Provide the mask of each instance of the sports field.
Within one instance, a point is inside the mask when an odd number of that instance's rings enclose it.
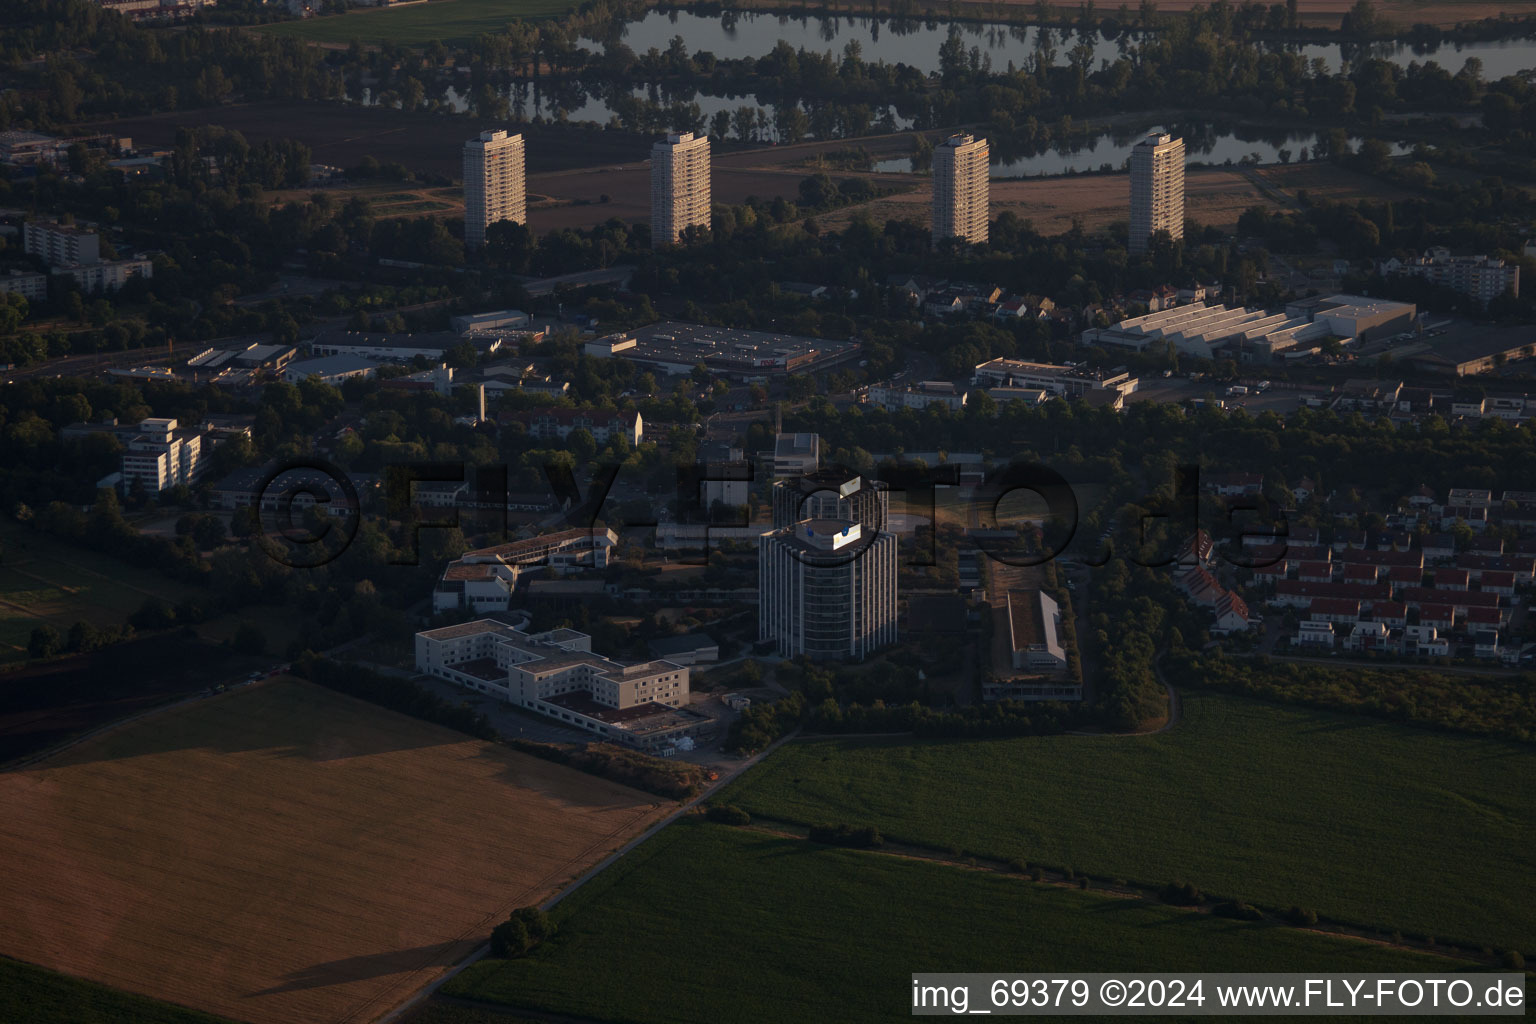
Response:
[[[447,994],[597,1021],[669,1024],[892,1021],[909,1013],[911,971],[1082,970],[1393,970],[1456,969],[1454,961],[1296,929],[1231,921],[1134,900],[1034,883],[1023,878],[882,854],[819,847],[804,841],[694,821],[671,826],[557,906],[558,936],[524,960],[480,962],[448,983]],[[444,1013],[433,1020],[451,1024],[456,1018]]]
[[[49,537],[14,523],[0,524],[0,540],[5,554],[0,566],[0,662],[24,660],[31,631],[41,625],[51,623],[63,636],[76,621],[86,621],[97,626],[118,626],[151,595],[176,602],[192,589],[102,554],[58,543]]]
[[[787,744],[721,796],[757,815],[798,823],[839,822],[875,825],[894,839],[1006,859],[1016,858],[1154,885],[1186,879],[1209,893],[1275,907],[1304,906],[1343,921],[1497,947],[1536,949],[1536,789],[1536,747],[1432,732],[1379,721],[1212,695],[1186,695],[1181,723],[1167,734],[1135,738],[1061,736],[996,740],[817,740]]]
[[[383,8],[354,10],[344,14],[281,22],[261,27],[260,31],[290,36],[321,44],[347,45],[355,39],[364,44],[394,43],[413,46],[439,39],[446,44],[468,44],[480,33],[501,31],[514,19],[530,20],[557,16],[575,7],[571,0],[432,0],[428,2]]]
[[[476,947],[512,908],[543,900],[665,811],[645,794],[293,680],[281,679],[185,706],[85,741],[31,768],[0,774],[0,864],[7,866],[0,894],[0,953],[119,988],[256,1024],[369,1020]]]

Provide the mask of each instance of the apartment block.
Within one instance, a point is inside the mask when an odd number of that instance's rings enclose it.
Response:
[[[1152,234],[1166,230],[1174,240],[1182,239],[1184,223],[1185,143],[1167,134],[1150,135],[1133,149],[1130,160],[1130,203],[1129,248],[1132,253],[1145,252]]]
[[[1422,256],[1405,259],[1392,258],[1379,264],[1379,270],[1385,276],[1397,275],[1416,276],[1435,284],[1447,287],[1472,297],[1485,307],[1507,291],[1517,298],[1519,294],[1519,266],[1484,255],[1454,256],[1445,247],[1433,247]]]
[[[956,134],[934,149],[933,155],[932,236],[935,247],[950,239],[960,239],[973,244],[985,243],[988,239],[989,219],[989,144],[968,134]]]
[[[29,300],[46,300],[48,292],[48,275],[37,273],[12,270],[0,277],[0,294],[9,293],[19,294]]]
[[[24,248],[26,253],[40,257],[51,267],[63,265],[94,264],[100,261],[99,237],[94,231],[50,222],[28,221],[24,226]]]
[[[121,288],[136,277],[152,278],[154,265],[147,259],[131,259],[127,260],[108,261],[79,265],[54,266],[51,271],[55,275],[71,277],[83,293],[115,292]]]
[[[465,245],[471,247],[483,246],[489,225],[504,220],[521,224],[526,223],[526,182],[524,141],[521,134],[510,134],[504,130],[482,131],[478,137],[465,143],[463,154],[463,184],[465,208]]]
[[[707,228],[711,225],[711,165],[709,138],[687,132],[671,134],[653,145],[651,159],[651,223],[653,248],[676,244],[688,228],[697,226]]]

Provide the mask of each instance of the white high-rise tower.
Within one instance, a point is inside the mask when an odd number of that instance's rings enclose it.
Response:
[[[1129,250],[1134,253],[1145,252],[1151,236],[1158,231],[1167,231],[1174,240],[1182,240],[1184,225],[1185,147],[1183,139],[1175,139],[1169,134],[1150,135],[1133,148],[1130,160],[1130,201]]]
[[[685,230],[694,226],[710,227],[711,223],[711,173],[709,137],[686,132],[671,134],[663,141],[653,144],[651,160],[652,247],[676,244]]]
[[[484,245],[486,229],[495,222],[503,220],[526,224],[526,186],[524,141],[521,134],[509,134],[505,130],[483,131],[478,137],[465,143],[463,155],[463,180],[465,211],[465,245],[472,248]]]
[[[956,134],[933,151],[932,236],[935,247],[948,239],[957,238],[973,244],[987,242],[989,226],[989,145],[985,139],[977,139],[967,134]]]

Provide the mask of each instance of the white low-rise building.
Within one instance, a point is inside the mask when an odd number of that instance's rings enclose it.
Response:
[[[884,385],[871,387],[868,392],[868,401],[888,411],[898,411],[902,409],[925,409],[934,405],[942,406],[953,412],[963,411],[969,394],[948,382],[938,381],[926,381],[910,387]]]
[[[546,568],[557,575],[589,568],[605,568],[619,540],[611,529],[583,529],[577,528],[470,551],[448,564],[433,594],[434,613],[463,607],[477,612],[507,611],[521,574],[533,569]],[[456,500],[464,493],[462,484],[449,499]]]
[[[591,652],[590,636],[566,628],[531,635],[495,620],[486,619],[419,632],[416,637],[416,669],[608,739],[642,748],[657,748],[712,726],[710,717],[689,710],[689,668],[664,659],[628,665]]]

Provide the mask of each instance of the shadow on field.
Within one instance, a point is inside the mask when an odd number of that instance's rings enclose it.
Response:
[[[257,754],[272,758],[328,762],[476,741],[470,736],[403,716],[300,680],[279,678],[251,687],[241,687],[225,693],[197,697],[185,705],[85,740],[48,758],[37,767],[53,770],[79,765],[196,750],[222,754]]]
[[[390,975],[410,972],[435,965],[447,966],[461,958],[470,944],[463,942],[446,942],[437,944],[381,953],[356,956],[320,963],[289,974],[280,984],[246,994],[243,998],[255,998],[287,992],[325,987]]]
[[[489,745],[476,751],[473,755],[476,760],[489,760],[495,763],[497,781],[518,789],[534,792],[561,807],[611,810],[614,805],[614,788],[627,791],[646,801],[658,804],[669,802],[663,797],[655,796],[613,780],[553,761],[498,745]]]

